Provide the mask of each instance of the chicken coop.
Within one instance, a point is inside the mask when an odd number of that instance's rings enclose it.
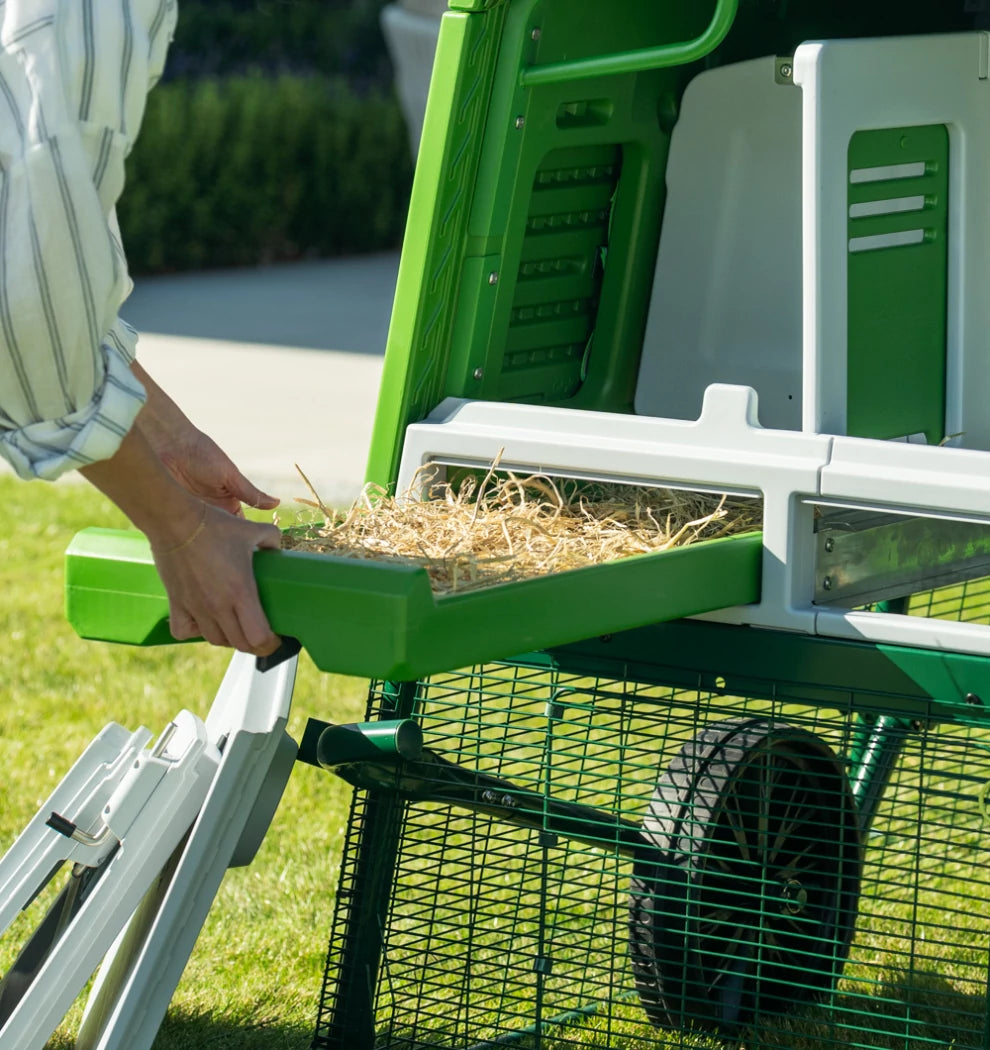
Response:
[[[148,1047],[227,864],[251,859],[295,762],[319,767],[355,786],[312,1045],[323,1050],[497,1050],[892,1047],[990,1048],[987,834],[990,830],[990,259],[990,11],[982,0],[610,0],[454,0],[442,20],[395,299],[367,478],[429,500],[436,484],[493,472],[561,484],[728,495],[758,522],[744,533],[528,579],[437,596],[423,567],[290,551],[258,553],[255,567],[264,607],[287,646],[269,669],[236,656],[202,733],[225,748],[206,774],[196,816],[152,902],[138,910],[103,969],[85,1025],[88,1047]],[[167,602],[142,539],[93,529],[78,536],[68,554],[67,615],[83,637],[138,644],[167,642]],[[341,727],[312,714],[299,748],[284,733],[300,645],[321,670],[369,679],[366,721]],[[0,1023],[27,1025],[33,986]]]

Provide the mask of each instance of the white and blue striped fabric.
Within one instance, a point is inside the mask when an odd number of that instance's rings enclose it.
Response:
[[[144,390],[128,368],[135,352],[136,333],[118,317],[118,310],[132,288],[113,210],[124,185],[124,160],[138,133],[148,91],[161,74],[176,20],[176,0],[0,0],[0,451],[21,477],[52,479],[71,469],[112,456],[144,401]]]

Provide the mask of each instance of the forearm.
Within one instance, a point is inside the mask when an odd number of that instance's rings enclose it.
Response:
[[[195,529],[201,519],[201,501],[182,487],[168,471],[143,432],[140,422],[129,431],[112,457],[82,468],[79,472],[123,511],[134,525],[147,535],[153,547],[167,549],[185,540]]]
[[[151,446],[159,456],[166,455],[184,441],[192,442],[199,431],[178,406],[135,359],[130,366],[132,374],[144,387],[147,400],[136,421],[137,425]]]

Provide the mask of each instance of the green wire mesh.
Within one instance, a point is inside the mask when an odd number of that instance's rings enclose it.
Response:
[[[523,662],[446,675],[403,687],[372,687],[369,717],[416,714],[429,748],[467,770],[468,787],[437,783],[419,802],[390,791],[355,792],[314,1046],[329,1048],[565,1048],[781,1047],[990,1047],[986,1002],[990,921],[985,857],[990,738],[976,709],[972,725],[947,724],[935,703],[926,719],[872,718],[861,693],[810,704],[793,699],[752,700],[601,677],[582,677]],[[878,747],[890,760],[873,770],[874,801],[844,775],[851,763],[863,764]],[[869,829],[862,828],[860,812],[875,809]],[[484,776],[507,783],[501,797]]]
[[[909,610],[912,615],[962,622],[990,624],[990,578],[981,578],[958,585],[941,588],[924,594],[912,596]]]

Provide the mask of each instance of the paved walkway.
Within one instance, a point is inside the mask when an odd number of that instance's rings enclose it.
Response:
[[[142,279],[122,312],[142,334],[138,356],[146,368],[201,428],[211,434],[251,478],[284,499],[306,494],[293,467],[298,463],[328,503],[349,503],[363,483],[398,264],[397,253],[234,271],[221,271]]]
[[[203,430],[208,431],[254,481],[286,500],[305,493],[292,464],[299,463],[327,502],[339,504],[350,501],[362,486],[398,264],[397,253],[233,271],[221,271],[139,279],[122,313],[141,333],[138,354],[143,365]]]

